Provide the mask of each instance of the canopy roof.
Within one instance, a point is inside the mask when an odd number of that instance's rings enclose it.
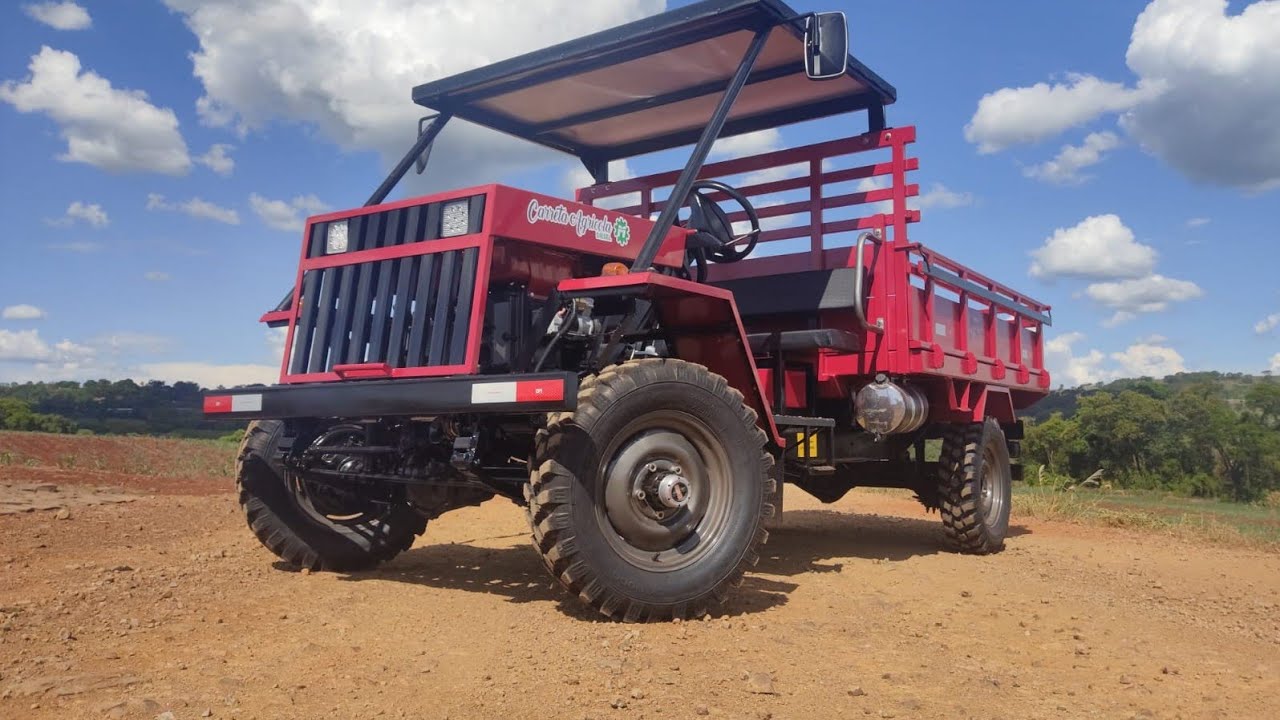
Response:
[[[896,89],[851,56],[846,74],[832,80],[810,81],[803,70],[803,21],[781,0],[704,0],[695,4],[413,88],[413,100],[420,105],[597,162],[695,143],[757,31],[769,32],[768,40],[730,114],[722,137],[860,109],[878,111],[896,99]]]

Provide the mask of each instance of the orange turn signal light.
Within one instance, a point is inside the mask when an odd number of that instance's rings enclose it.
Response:
[[[627,274],[629,270],[628,266],[619,262],[609,262],[604,265],[601,271],[601,276],[615,276]]]

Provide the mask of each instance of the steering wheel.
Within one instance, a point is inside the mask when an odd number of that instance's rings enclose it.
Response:
[[[689,197],[690,216],[684,226],[696,231],[687,244],[689,259],[697,263],[697,278],[700,283],[706,279],[706,266],[708,261],[730,263],[739,261],[747,257],[757,245],[761,231],[760,221],[756,210],[741,192],[722,182],[711,180],[698,180],[691,185]],[[740,205],[746,213],[750,228],[745,234],[735,236],[733,226],[724,210],[710,197],[712,193],[723,193]]]

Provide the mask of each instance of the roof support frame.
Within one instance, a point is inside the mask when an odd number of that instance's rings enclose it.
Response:
[[[631,272],[648,272],[660,247],[677,218],[680,208],[685,204],[689,192],[708,156],[712,146],[725,126],[728,115],[741,90],[745,86],[753,68],[767,41],[771,28],[757,30],[735,73],[692,151],[691,155],[675,184],[667,201],[632,265]]]

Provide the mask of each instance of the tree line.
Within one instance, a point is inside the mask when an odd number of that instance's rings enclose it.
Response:
[[[1280,381],[1274,379],[1202,374],[1192,382],[1165,382],[1148,379],[1122,381],[1104,388],[1070,392],[1069,411],[1054,410],[1045,418],[1029,421],[1023,446],[1027,477],[1035,477],[1040,467],[1051,476],[1081,479],[1100,473],[1103,481],[1119,487],[1164,490],[1191,496],[1225,498],[1245,502],[1255,501],[1280,488]]]
[[[219,438],[243,423],[206,420],[203,414],[201,388],[194,382],[177,382],[172,385],[158,381],[139,383],[127,379],[115,381],[96,380],[79,383],[74,381],[0,385],[0,429],[52,432],[89,432],[97,434],[140,434],[206,438]]]

